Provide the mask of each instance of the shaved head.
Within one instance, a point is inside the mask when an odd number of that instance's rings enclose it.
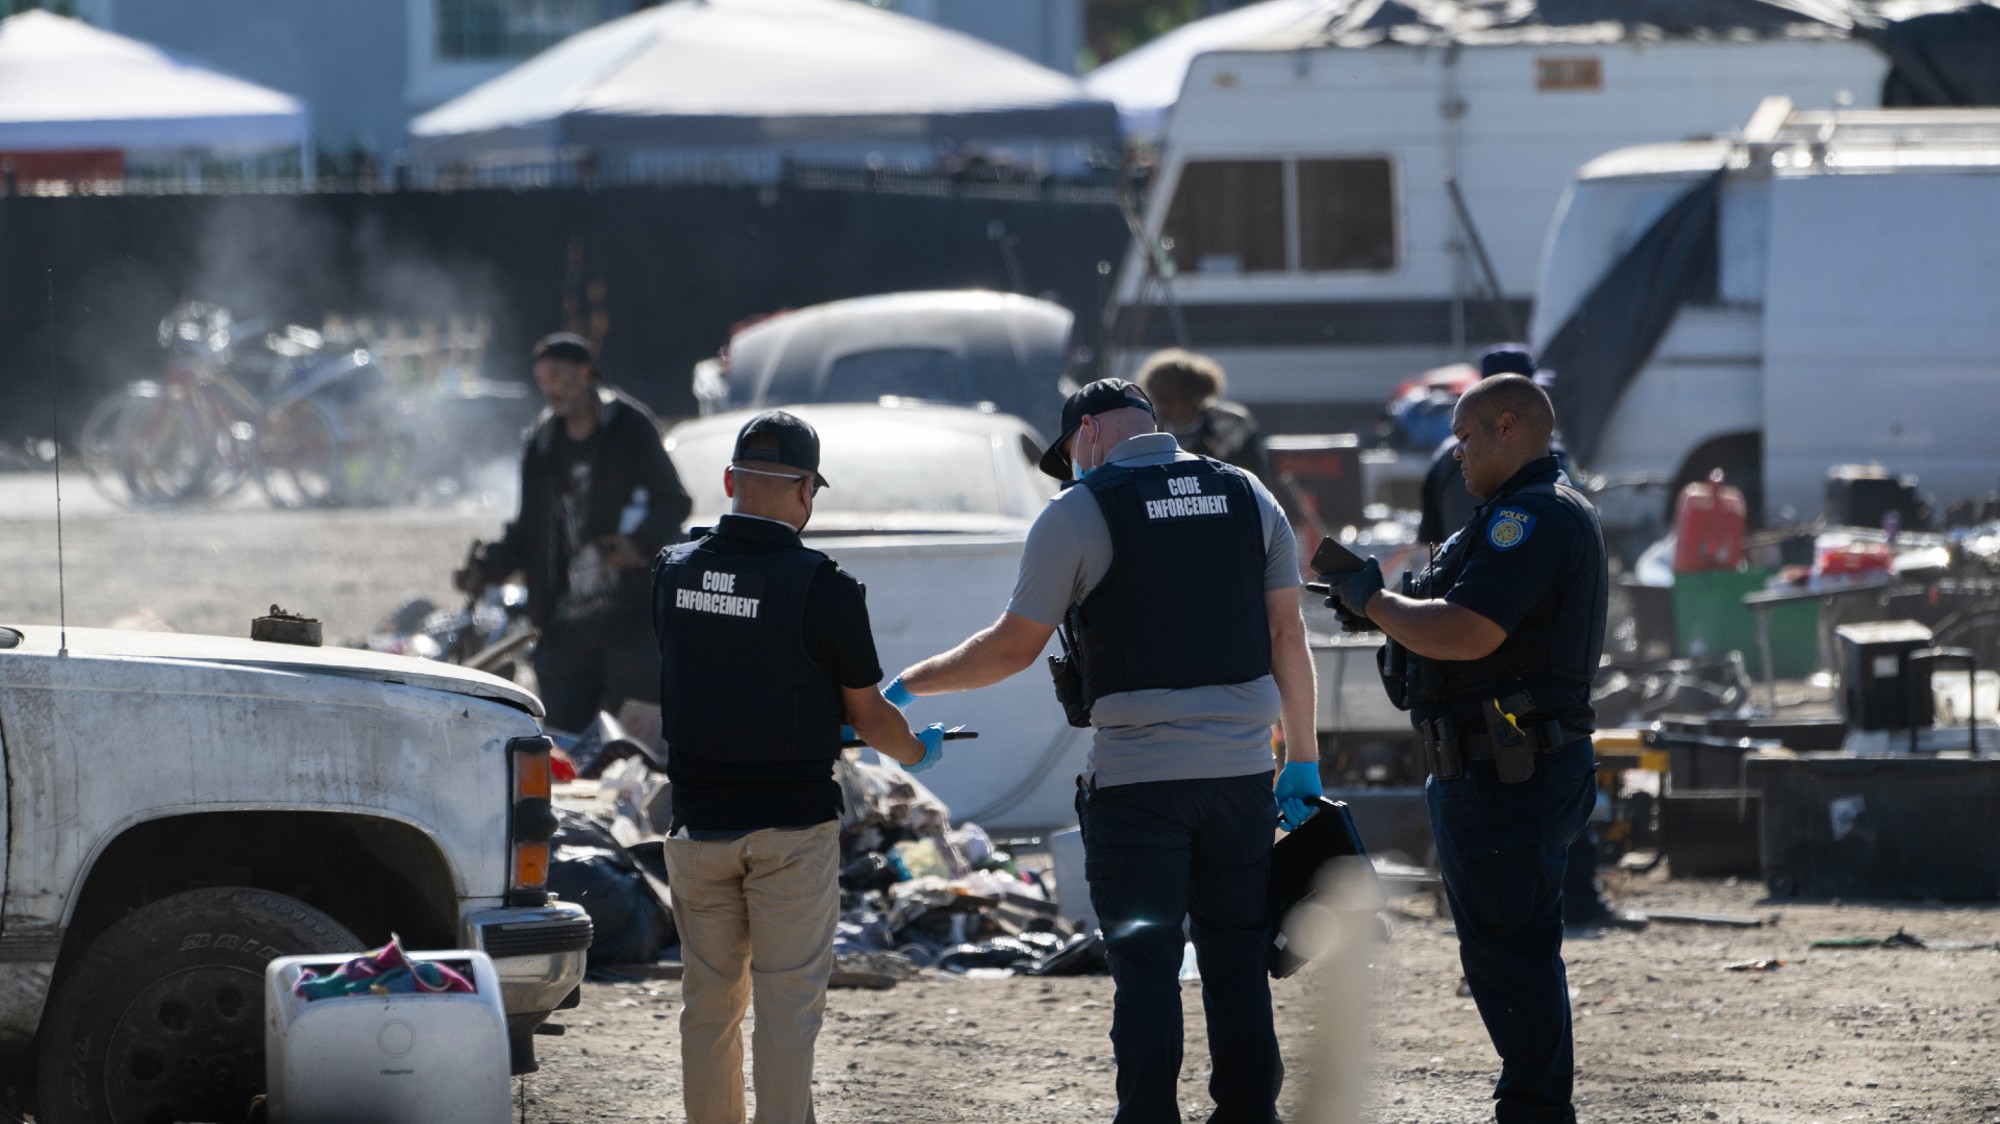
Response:
[[[1453,412],[1453,433],[1459,443],[1456,452],[1468,490],[1483,500],[1491,497],[1525,465],[1548,455],[1554,424],[1553,410],[1546,392],[1530,379],[1513,373],[1489,378],[1474,385],[1460,399]]]
[[[1460,406],[1461,417],[1489,430],[1504,413],[1511,412],[1531,445],[1546,447],[1554,430],[1554,413],[1548,394],[1531,379],[1515,374],[1505,374],[1486,379],[1476,384],[1463,396]]]

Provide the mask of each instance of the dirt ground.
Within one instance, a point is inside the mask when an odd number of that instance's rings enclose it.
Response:
[[[1815,938],[1911,933],[1933,940],[1993,943],[2000,935],[2000,912],[1988,909],[1772,903],[1757,886],[1647,878],[1620,893],[1623,906],[1751,913],[1768,919],[1761,929],[1729,929],[1667,924],[1567,944],[1579,1064],[1577,1108],[1582,1121],[1733,1121],[1801,1124],[1811,1121],[2000,1121],[2000,1058],[1995,1049],[2000,952],[1809,948]],[[820,1042],[818,1114],[824,1122],[1080,1122],[1109,1120],[1115,1101],[1107,1031],[1112,988],[1107,978],[964,980],[932,975],[885,991],[834,991]],[[1371,965],[1373,1048],[1361,1119],[1381,1124],[1491,1120],[1490,1086],[1498,1067],[1469,999],[1460,997],[1455,940],[1427,899],[1411,899],[1392,912],[1393,934]],[[543,1071],[525,1081],[525,1119],[548,1122],[680,1120],[677,983],[590,983],[562,1038],[542,1038]],[[1291,1122],[1314,1120],[1304,1100],[1311,1073],[1325,1065],[1315,1026],[1326,998],[1317,966],[1273,987],[1289,1078],[1281,1112]],[[1206,1063],[1196,982],[1183,987],[1190,1022],[1181,1098],[1189,1121],[1206,1117]],[[1729,972],[1732,962],[1782,959],[1774,971]]]
[[[1813,950],[1814,938],[1912,933],[1933,941],[2000,942],[2000,908],[1770,903],[1759,886],[1613,877],[1620,905],[1757,914],[1770,922],[1756,930],[1667,925],[1571,943],[1566,950],[1576,1013],[1580,1118],[1591,1121],[2000,1121],[2000,951]],[[443,511],[266,512],[250,501],[193,513],[117,512],[75,481],[64,489],[69,623],[100,626],[145,610],[184,630],[246,635],[249,619],[275,601],[323,618],[329,638],[358,637],[409,593],[448,598],[448,575],[472,537],[496,534],[509,511],[466,503]],[[967,980],[932,975],[883,991],[835,991],[821,1040],[819,1116],[825,1122],[1108,1121],[1114,1101],[1108,1030],[1111,987],[1108,978]],[[1392,910],[1393,936],[1372,955],[1371,1039],[1363,1119],[1381,1124],[1490,1120],[1489,1090],[1497,1066],[1469,999],[1459,996],[1454,937],[1422,897]],[[677,983],[589,983],[580,1008],[565,1014],[569,1034],[540,1040],[544,1070],[523,1082],[524,1119],[537,1122],[681,1120]],[[0,623],[56,621],[55,540],[47,476],[0,476]],[[1274,986],[1289,1073],[1283,1109],[1288,1121],[1312,1119],[1301,1099],[1312,1075],[1332,1072],[1315,1030],[1329,997],[1320,968]],[[1206,1068],[1196,983],[1191,983],[1183,1102],[1192,1121],[1204,1117]],[[1728,972],[1727,965],[1765,958],[1786,962],[1771,971]]]

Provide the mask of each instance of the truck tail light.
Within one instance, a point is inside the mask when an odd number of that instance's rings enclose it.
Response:
[[[542,894],[541,900],[531,904],[544,904],[547,894],[545,888],[549,872],[550,856],[550,844],[544,843],[517,843],[514,849],[513,890],[530,894],[537,892]],[[515,895],[510,892],[510,899]]]
[[[511,740],[508,747],[512,768],[512,801],[509,814],[511,857],[508,902],[516,906],[541,906],[550,899],[546,887],[550,863],[552,839],[559,825],[552,804],[552,742],[544,735]]]
[[[551,800],[553,768],[550,749],[546,747],[537,750],[516,749],[514,756],[514,798],[516,802],[538,799],[544,801]]]

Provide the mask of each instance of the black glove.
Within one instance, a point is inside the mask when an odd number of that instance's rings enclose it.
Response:
[[[1343,633],[1352,634],[1365,633],[1378,631],[1372,621],[1365,617],[1359,617],[1349,612],[1341,605],[1336,597],[1329,597],[1326,604],[1333,609]]]
[[[1338,575],[1327,575],[1332,592],[1326,603],[1340,613],[1344,626],[1352,619],[1368,620],[1365,609],[1369,601],[1386,587],[1378,560],[1371,557],[1361,569]]]

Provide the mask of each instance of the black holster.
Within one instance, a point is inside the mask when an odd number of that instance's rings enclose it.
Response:
[[[1418,728],[1433,775],[1441,781],[1457,780],[1464,775],[1464,762],[1457,728],[1452,718],[1447,715],[1420,722]]]
[[[1081,654],[1074,637],[1072,622],[1075,612],[1073,608],[1056,631],[1063,653],[1059,656],[1050,656],[1047,660],[1057,698],[1064,710],[1067,722],[1074,727],[1089,728],[1091,724],[1091,704],[1085,693],[1081,667]]]
[[[1511,723],[1503,712],[1499,700],[1488,699],[1481,709],[1486,733],[1492,744],[1497,779],[1503,784],[1516,784],[1532,779],[1535,771],[1537,747],[1527,734]]]

